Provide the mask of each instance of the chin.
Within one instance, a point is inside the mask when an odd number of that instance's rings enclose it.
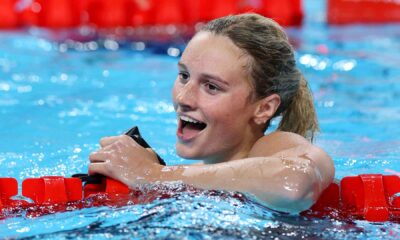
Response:
[[[198,159],[197,155],[195,154],[190,153],[186,151],[179,151],[177,148],[177,155],[182,158],[189,159]]]
[[[201,158],[200,154],[197,153],[191,149],[187,147],[183,146],[179,146],[179,143],[177,143],[176,146],[176,152],[178,156],[187,159],[191,159],[196,160],[194,159],[199,159]]]

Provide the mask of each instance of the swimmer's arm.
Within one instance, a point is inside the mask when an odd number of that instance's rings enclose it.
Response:
[[[304,140],[297,142],[287,136],[279,135],[273,138],[278,142],[281,137],[283,143],[276,146],[271,145],[269,137],[264,137],[258,141],[250,152],[249,158],[236,160],[228,162],[209,165],[170,166],[162,166],[158,164],[155,155],[138,146],[135,142],[125,136],[117,137],[118,141],[109,141],[114,143],[104,147],[98,152],[91,154],[91,163],[89,167],[89,173],[100,173],[119,180],[133,188],[142,183],[149,183],[178,181],[201,188],[235,191],[251,194],[267,206],[276,210],[294,213],[304,210],[311,206],[325,187],[332,181],[334,172],[332,161],[325,152]]]
[[[178,181],[205,189],[216,189],[232,191],[237,191],[253,195],[257,200],[269,207],[276,210],[285,212],[296,213],[308,209],[315,201],[325,186],[319,171],[312,162],[311,160],[297,156],[270,156],[268,157],[255,157],[210,165],[182,166],[167,166],[160,169],[158,174],[154,175],[152,182]]]
[[[225,190],[238,191],[251,194],[264,204],[273,209],[286,212],[296,213],[307,209],[316,201],[320,194],[332,181],[334,177],[334,167],[332,159],[321,149],[313,145],[301,136],[292,133],[282,132],[274,132],[262,138],[255,143],[249,154],[249,158],[236,160],[230,162],[207,165],[164,167],[160,169],[160,175],[155,177],[161,181],[180,180],[187,184],[189,184],[206,189],[220,189]]]

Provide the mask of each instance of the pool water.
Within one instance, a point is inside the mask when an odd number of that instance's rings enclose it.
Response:
[[[98,148],[98,139],[107,135],[120,134],[135,125],[139,126],[143,136],[168,164],[191,163],[177,156],[174,149],[176,122],[172,104],[170,91],[177,72],[177,54],[183,49],[183,43],[179,42],[145,45],[141,43],[118,45],[113,41],[81,43],[69,42],[58,44],[42,36],[47,33],[40,28],[0,33],[0,177],[15,177],[20,183],[24,178],[51,175],[69,176],[75,173],[87,172],[88,154]],[[297,60],[313,91],[322,130],[315,143],[325,149],[333,158],[336,166],[336,178],[340,179],[345,176],[366,173],[400,174],[400,34],[400,25],[361,25],[328,27],[323,20],[325,6],[323,2],[305,1],[306,21],[302,28],[288,28],[288,33],[297,51]],[[314,219],[276,214],[252,201],[242,201],[230,193],[212,194],[206,191],[198,193],[184,191],[175,193],[172,198],[157,200],[149,204],[131,205],[117,208],[99,207],[49,215],[36,218],[16,217],[0,220],[0,238],[58,239],[63,238],[85,239],[90,238],[107,238],[126,239],[130,238],[207,239],[257,239],[262,238],[295,239],[364,239],[378,238],[393,239],[400,238],[399,224],[389,222],[378,224],[361,221],[346,222],[328,219]]]

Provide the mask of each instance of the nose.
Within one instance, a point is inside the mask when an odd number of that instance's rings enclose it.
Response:
[[[175,109],[179,109],[178,108],[182,111],[189,111],[195,109],[196,105],[196,94],[195,85],[194,81],[188,81],[187,83],[182,86],[176,88],[175,96]]]

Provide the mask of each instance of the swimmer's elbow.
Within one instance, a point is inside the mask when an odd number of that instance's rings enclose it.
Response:
[[[265,204],[272,209],[278,211],[293,214],[297,214],[310,208],[315,202],[315,198],[313,197],[316,193],[309,191],[304,194],[299,192],[292,192],[288,193],[288,192],[281,195],[282,198],[278,201],[270,205],[268,204]]]
[[[318,170],[318,174],[320,175],[322,183],[322,187],[324,188],[328,187],[333,180],[335,175],[335,169],[334,164],[332,159],[325,151],[320,148],[313,146],[314,152],[313,156],[314,155],[313,159],[314,165]]]
[[[319,196],[322,191],[322,182],[314,172],[315,168],[314,170],[311,166],[305,171],[300,172],[293,174],[287,175],[283,177],[285,180],[281,182],[280,186],[276,187],[278,188],[263,194],[257,198],[262,202],[268,207],[274,210],[293,214],[297,214],[308,209],[315,203]]]
[[[319,196],[319,192],[312,190],[299,189],[298,191],[287,191],[283,194],[283,198],[286,199],[286,204],[283,206],[282,210],[285,212],[293,214],[297,214],[310,208],[316,201],[316,196]]]

